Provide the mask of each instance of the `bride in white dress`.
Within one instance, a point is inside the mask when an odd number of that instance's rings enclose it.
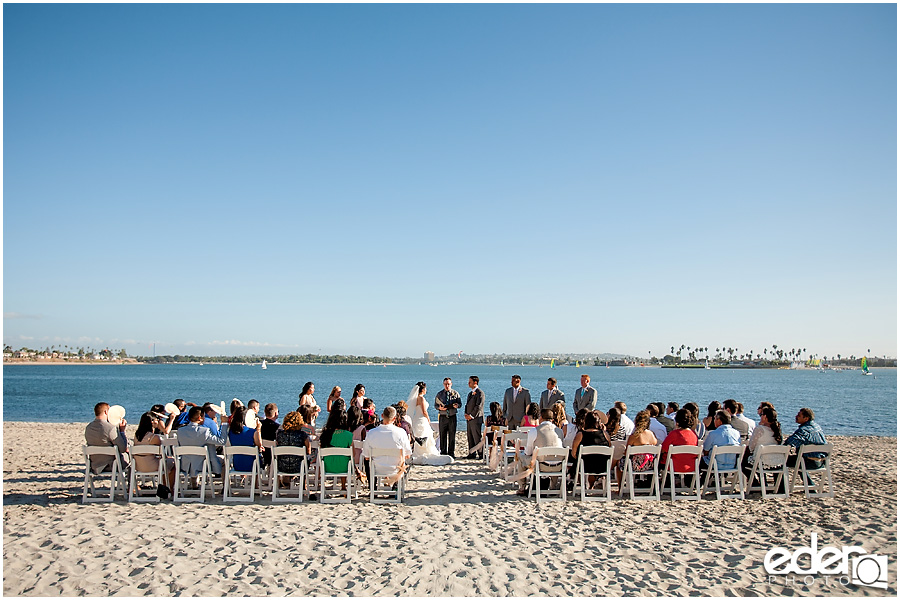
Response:
[[[423,382],[418,382],[413,388],[408,398],[407,404],[411,407],[412,431],[415,441],[413,445],[412,463],[417,464],[437,466],[453,463],[453,458],[449,456],[440,454],[436,446],[434,437],[435,433],[431,425],[428,413],[428,403],[425,397],[427,385]]]

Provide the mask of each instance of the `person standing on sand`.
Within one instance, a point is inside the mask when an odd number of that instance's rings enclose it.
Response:
[[[596,408],[597,398],[597,390],[590,386],[590,376],[586,374],[581,374],[581,387],[576,390],[573,402],[574,414],[577,414],[581,409],[585,409],[592,411]]]
[[[443,389],[436,393],[435,404],[439,413],[439,422],[440,454],[455,457],[455,439],[457,427],[457,409],[462,407],[461,397],[458,392],[452,389],[452,378],[446,377],[443,381]]]
[[[521,386],[521,377],[518,375],[513,375],[511,379],[511,387],[507,389],[504,395],[503,408],[503,414],[506,421],[506,425],[509,429],[514,430],[519,426],[531,401],[529,390]]]
[[[465,412],[465,418],[467,421],[467,439],[469,451],[467,459],[479,458],[483,458],[483,454],[473,450],[482,440],[483,410],[485,399],[485,393],[478,387],[479,379],[477,376],[469,376],[468,385],[471,390],[467,397]]]
[[[557,403],[557,402],[565,404],[565,397],[563,392],[557,388],[557,381],[554,377],[548,378],[547,389],[541,394],[540,405],[540,410],[551,409],[553,404]]]

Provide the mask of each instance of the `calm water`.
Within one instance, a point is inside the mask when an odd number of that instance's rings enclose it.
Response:
[[[569,409],[582,372],[590,374],[600,396],[597,408],[608,409],[617,399],[627,403],[630,417],[650,401],[698,402],[704,415],[708,402],[733,398],[745,404],[749,416],[756,418],[755,407],[764,399],[776,405],[784,430],[793,431],[793,417],[800,406],[812,407],[826,434],[897,436],[897,382],[895,369],[875,369],[875,377],[865,377],[858,371],[830,372],[775,370],[716,370],[639,368],[571,367],[447,366],[313,366],[276,364],[263,371],[259,365],[138,365],[130,366],[72,365],[10,365],[3,367],[3,419],[13,421],[86,422],[93,418],[93,406],[98,400],[125,406],[128,422],[136,423],[141,413],[156,403],[166,403],[178,398],[197,403],[257,399],[263,404],[276,402],[282,415],[297,407],[299,391],[307,380],[316,383],[316,399],[322,407],[333,385],[340,385],[347,399],[356,383],[363,383],[378,408],[405,399],[416,381],[426,381],[431,404],[444,376],[452,377],[455,387],[464,397],[468,375],[478,375],[489,402],[500,401],[513,373],[519,373],[536,402],[549,376],[558,379]]]

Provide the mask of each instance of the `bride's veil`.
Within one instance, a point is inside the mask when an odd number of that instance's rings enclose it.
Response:
[[[412,413],[415,409],[414,408],[417,404],[419,393],[419,389],[418,384],[414,384],[414,385],[407,398],[408,413]]]

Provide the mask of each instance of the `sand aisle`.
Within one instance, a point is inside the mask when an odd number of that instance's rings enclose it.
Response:
[[[540,506],[521,498],[476,461],[461,460],[449,467],[414,467],[407,505],[373,506],[361,499],[350,505],[271,505],[267,497],[253,505],[223,506],[219,498],[205,505],[80,504],[83,464],[80,454],[84,425],[4,423],[4,595],[303,596],[417,596],[828,595],[897,595],[896,438],[834,438],[837,498],[807,501],[799,494],[788,501],[751,499],[747,501],[568,503]],[[890,556],[889,590],[849,586],[819,577],[810,585],[768,581],[761,562],[767,551],[777,545],[793,548],[809,544],[809,530],[818,532],[821,546],[861,545],[870,552]]]

